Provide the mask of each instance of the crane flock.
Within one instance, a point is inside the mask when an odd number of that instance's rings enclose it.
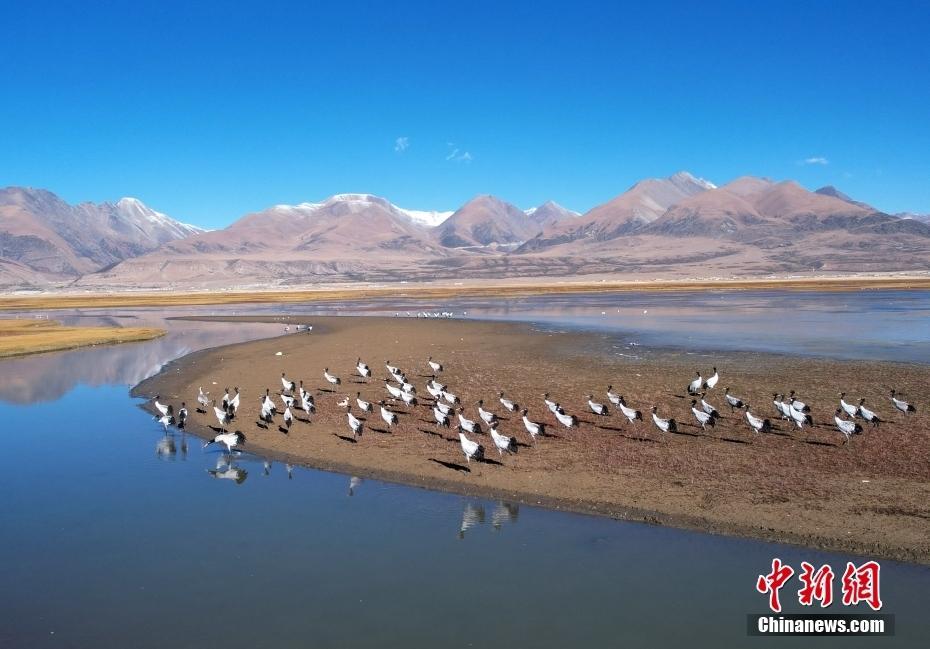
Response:
[[[359,443],[369,423],[365,415],[374,415],[377,404],[380,419],[389,431],[399,423],[397,407],[404,407],[408,413],[421,406],[431,414],[430,423],[444,430],[456,426],[460,449],[467,463],[485,460],[485,446],[479,437],[487,434],[488,446],[497,451],[501,460],[517,452],[520,445],[515,430],[505,434],[502,430],[502,416],[494,412],[495,407],[480,399],[467,409],[459,397],[437,378],[444,366],[430,356],[423,363],[430,379],[423,386],[429,398],[422,397],[406,372],[389,360],[383,363],[388,376],[382,381],[386,396],[375,400],[364,399],[360,390],[353,399],[347,394],[335,403],[336,408],[344,411],[352,442]],[[258,399],[258,427],[266,429],[280,416],[279,431],[287,434],[297,422],[310,423],[310,416],[316,413],[316,402],[302,380],[294,381],[281,372],[281,390],[273,396],[269,388]],[[534,447],[551,426],[573,429],[585,422],[569,412],[547,392],[541,395],[538,414],[532,418],[526,403],[521,406],[498,389],[497,402],[505,413],[519,413],[523,428]],[[197,413],[208,416],[212,406],[216,435],[204,443],[205,448],[212,445],[224,446],[227,452],[239,451],[247,437],[239,430],[229,431],[230,426],[239,416],[241,401],[239,387],[232,394],[227,387],[219,403],[200,387],[197,396]],[[721,415],[710,396],[721,379],[716,366],[706,380],[699,370],[684,389],[690,400],[690,412],[685,415],[703,430],[714,428]],[[866,405],[866,398],[847,399],[847,393],[840,392],[832,423],[847,445],[855,435],[864,433],[859,420],[877,429],[887,418]],[[616,417],[633,426],[644,426],[642,412],[631,404],[609,384],[605,390],[606,403],[598,401],[594,394],[585,395],[587,409],[597,420]],[[810,405],[804,402],[793,389],[785,395],[780,392],[772,392],[772,415],[798,431],[815,425]],[[722,395],[730,413],[741,411],[751,434],[764,434],[773,431],[772,421],[725,387]],[[176,415],[173,405],[163,403],[157,395],[153,402],[156,420],[168,431],[169,425],[184,429],[189,417],[184,401]],[[676,434],[682,424],[672,416],[661,416],[657,404],[650,405],[651,425],[662,433]],[[890,390],[890,404],[899,416],[907,416],[917,411],[898,391]],[[321,372],[328,388],[320,388],[320,392],[335,392],[343,381],[327,367]],[[354,376],[369,384],[373,374],[370,366],[358,357],[354,367]],[[304,413],[304,419],[297,419],[294,411]],[[279,410],[275,396],[284,410]]]

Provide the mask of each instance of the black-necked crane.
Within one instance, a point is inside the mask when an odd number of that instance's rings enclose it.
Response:
[[[353,434],[353,439],[358,439],[362,435],[363,427],[363,423],[352,414],[351,407],[349,407],[347,411],[347,418],[349,427]]]
[[[771,428],[770,422],[768,419],[756,417],[750,412],[750,407],[747,403],[745,415],[747,422],[751,429],[758,433],[763,433],[770,432]]]
[[[444,400],[448,403],[453,405],[461,403],[458,396],[453,393],[446,391],[448,390],[443,390],[441,395]]]
[[[566,414],[558,404],[556,404],[556,411],[553,413],[560,424],[567,428],[572,428],[577,427],[578,423],[577,416]]]
[[[285,372],[281,372],[281,381],[284,391],[292,392],[296,391],[296,383],[286,378]]]
[[[381,417],[389,427],[397,424],[398,420],[397,414],[389,410],[386,406],[385,402],[383,400],[379,402],[380,410]]]
[[[898,398],[896,390],[891,389],[890,394],[891,401],[896,409],[905,414],[916,412],[916,408],[908,402]]]
[[[702,410],[697,408],[697,401],[692,398],[691,405],[691,410],[694,417],[705,431],[707,426],[714,427],[715,425],[715,418]]]
[[[402,391],[406,393],[416,395],[417,393],[416,387],[405,379],[405,380],[400,382]]]
[[[260,415],[259,417],[260,421],[267,425],[272,423],[275,412],[272,401],[262,398],[260,400]]]
[[[337,386],[341,385],[341,379],[338,377],[329,373],[328,368],[324,368],[323,373],[325,380],[333,386]]]
[[[609,402],[615,405],[619,405],[621,396],[613,391],[613,386],[608,384],[606,392]]]
[[[186,403],[182,401],[181,407],[178,412],[177,420],[178,424],[178,428],[182,430],[185,428],[188,417],[188,411],[186,407]]]
[[[284,426],[286,430],[289,430],[293,422],[293,416],[289,407],[286,407],[283,416]]]
[[[559,407],[558,404],[550,399],[550,395],[547,391],[543,396],[544,401],[546,405],[550,412],[555,413]]]
[[[874,427],[878,427],[882,420],[876,413],[865,406],[865,399],[861,398],[859,404],[857,411],[858,416],[867,421]]]
[[[385,380],[384,383],[387,390],[393,399],[402,399],[403,390],[393,385],[387,380]]]
[[[479,434],[482,432],[479,424],[475,421],[469,419],[464,416],[464,408],[458,408],[457,415],[459,423],[458,427],[460,431],[462,430],[474,434]]]
[[[236,447],[247,441],[245,435],[240,431],[236,431],[232,433],[224,432],[217,435],[213,438],[205,442],[203,445],[204,449],[213,444],[222,444],[226,446],[228,452],[230,452]]]
[[[434,386],[432,382],[427,382],[426,388],[429,394],[435,399],[440,399],[443,390],[439,388]]]
[[[155,409],[159,412],[162,417],[168,414],[169,408],[167,405],[160,403],[159,398],[160,400],[160,395],[156,395],[154,399],[154,405]]]
[[[236,415],[240,405],[240,392],[238,386],[234,387],[235,393],[232,398],[229,402],[229,406],[228,410],[231,409],[233,417]]]
[[[373,408],[371,403],[361,398],[361,393],[357,391],[356,402],[360,410],[364,412],[373,412]]]
[[[295,402],[295,397],[290,395],[285,394],[281,393],[280,396],[282,402],[285,408],[289,408],[293,406]]]
[[[482,460],[484,456],[484,448],[481,444],[466,437],[464,433],[459,432],[460,445],[468,463],[470,463],[470,459]]]
[[[198,389],[198,395],[197,399],[198,405],[197,411],[203,413],[207,412],[207,407],[210,406],[209,392],[204,392],[201,386]]]
[[[804,413],[810,413],[810,407],[806,404],[798,399],[794,390],[789,391],[789,404],[791,408],[797,411]]]
[[[724,395],[726,401],[731,408],[731,412],[736,409],[739,409],[743,407],[743,400],[730,394],[729,387],[726,387]]]
[[[224,387],[224,395],[221,402],[223,409],[228,410],[230,402],[232,397],[228,387]]]
[[[489,426],[489,431],[493,441],[501,457],[502,457],[504,452],[513,453],[517,453],[517,447],[515,438],[503,435],[497,432],[496,423]]]
[[[270,395],[270,390],[266,387],[266,393],[263,399],[263,407],[267,409],[273,415],[277,413],[277,409]]]
[[[782,395],[773,392],[773,404],[776,410],[782,419],[791,421],[793,419],[791,414],[792,410],[791,406],[783,401]]]
[[[350,401],[348,395],[341,400],[336,403],[337,407],[342,408],[348,408],[350,404]]]
[[[357,358],[356,366],[356,370],[360,377],[365,378],[370,378],[372,374],[370,367],[366,363],[362,362],[361,358]]]
[[[213,403],[213,407],[215,416],[224,434],[229,422],[230,421],[227,410],[220,408],[216,406],[216,402],[214,399]]]
[[[450,418],[448,414],[443,412],[435,406],[432,411],[437,424],[442,427],[449,428],[450,424]]]
[[[808,425],[813,426],[813,420],[810,414],[792,407],[787,408],[791,417],[798,429],[802,429],[805,424]]]
[[[482,399],[477,402],[477,407],[479,416],[485,423],[489,425],[498,422],[498,416],[492,412],[488,411],[483,408],[484,403]]]
[[[672,418],[666,419],[660,418],[657,414],[657,406],[653,405],[651,409],[652,419],[657,428],[658,428],[663,432],[677,432],[677,422]]]
[[[527,410],[523,409],[521,413],[524,426],[534,443],[535,444],[537,436],[545,435],[545,424],[540,422],[535,422],[529,419]]]
[[[301,408],[308,416],[315,411],[315,404],[313,396],[305,392],[301,397]]]
[[[617,395],[618,397],[617,406],[623,415],[628,419],[631,424],[638,420],[642,421],[642,412],[627,405],[623,395]]]
[[[847,416],[854,417],[857,415],[858,410],[857,406],[846,402],[845,399],[846,393],[841,391],[840,396],[840,408],[845,412]]]
[[[453,412],[453,408],[449,405],[440,401],[436,401],[433,406],[445,414],[451,416]]]
[[[704,389],[713,389],[717,384],[719,380],[719,374],[716,367],[713,367],[713,373],[703,384]]]
[[[154,419],[163,425],[164,431],[167,435],[168,427],[174,423],[173,408],[170,404],[167,408],[167,413],[160,416],[155,415]]]
[[[398,367],[391,365],[391,360],[385,360],[385,366],[389,373],[393,375],[399,374],[402,371]]]
[[[593,395],[587,395],[586,397],[589,408],[594,414],[601,416],[606,416],[610,413],[606,405],[593,401]]]
[[[436,379],[435,375],[433,375],[427,385],[431,385],[432,387],[440,392],[445,391],[447,387],[447,385],[439,383]]]
[[[692,395],[697,394],[700,390],[703,384],[703,380],[699,371],[695,373],[696,378],[690,382],[687,388],[687,392]]]
[[[513,401],[509,399],[505,398],[504,392],[500,391],[498,394],[499,400],[503,407],[510,412],[516,412],[519,410],[519,406]]]
[[[437,374],[442,372],[443,368],[442,364],[437,362],[433,360],[432,356],[430,356],[427,361],[428,366],[431,368],[432,372]]]
[[[410,406],[414,406],[418,405],[418,401],[415,392],[402,391],[401,398],[405,405]]]
[[[862,427],[854,421],[845,420],[841,418],[842,410],[837,408],[835,412],[834,419],[836,427],[844,436],[844,444],[848,443],[852,435],[862,432]]]
[[[705,393],[702,392],[700,396],[701,396],[701,402],[700,400],[701,409],[706,413],[716,418],[720,418],[719,412],[711,404],[706,401],[705,397]]]

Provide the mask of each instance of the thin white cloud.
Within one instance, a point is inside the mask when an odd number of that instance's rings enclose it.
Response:
[[[829,164],[829,160],[825,157],[819,156],[806,158],[799,163],[805,165],[820,165],[824,166]]]
[[[403,153],[409,148],[410,144],[410,140],[408,136],[404,136],[396,138],[394,148],[395,152],[399,153]]]
[[[473,160],[473,156],[467,151],[463,151],[458,148],[452,143],[447,143],[451,150],[445,158],[448,161],[469,163]]]

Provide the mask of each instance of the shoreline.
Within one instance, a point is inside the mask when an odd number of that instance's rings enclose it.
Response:
[[[587,333],[545,334],[520,323],[442,321],[376,318],[258,316],[214,319],[314,323],[313,334],[296,334],[199,351],[167,364],[160,373],[133,388],[133,396],[163,395],[163,402],[196,404],[197,383],[220,397],[225,382],[243,387],[243,405],[232,429],[241,429],[249,438],[243,450],[280,461],[419,487],[621,519],[926,564],[930,564],[930,480],[926,460],[930,431],[925,412],[909,418],[907,430],[895,420],[842,446],[825,410],[837,403],[832,384],[816,391],[817,379],[866,383],[862,377],[864,367],[916,392],[930,380],[930,368],[901,364],[789,358],[770,354],[720,353],[714,357],[735,393],[759,401],[753,412],[771,418],[771,399],[752,394],[749,384],[764,375],[785,384],[789,367],[811,377],[789,383],[812,402],[824,404],[814,413],[825,425],[799,434],[784,427],[769,435],[752,437],[744,423],[721,409],[725,418],[711,434],[691,426],[688,406],[678,398],[695,359],[635,361],[623,358],[593,359],[590,352],[598,337]],[[410,371],[430,353],[446,364],[445,381],[460,395],[468,417],[477,419],[473,402],[482,397],[491,411],[506,414],[496,403],[489,367],[506,377],[502,384],[558,437],[542,438],[532,449],[517,417],[502,421],[501,431],[528,445],[500,462],[487,434],[469,437],[481,442],[495,464],[465,465],[454,431],[428,425],[429,410],[392,406],[402,417],[396,430],[379,434],[377,409],[358,445],[339,438],[348,432],[344,411],[334,405],[338,397],[318,391],[322,369],[327,364],[346,381],[338,398],[360,389],[369,401],[388,396],[379,380],[367,385],[349,383],[359,336],[372,346],[395,344],[390,358]],[[292,378],[308,380],[319,409],[309,425],[298,421],[287,435],[255,426],[258,396],[266,386],[277,393],[282,369]],[[542,385],[500,362],[500,353],[526,354],[545,377],[544,368],[583,368],[597,377],[579,387],[577,380],[553,381],[567,408],[582,420],[580,428],[565,433],[542,411]],[[647,418],[632,427],[614,413],[600,421],[581,409],[584,391],[594,391],[596,400],[607,403],[602,378],[609,378]],[[680,421],[680,434],[662,434],[651,425],[647,402],[652,400]],[[211,438],[212,415],[194,415],[192,405],[188,433]],[[377,378],[385,374],[382,357],[360,348]],[[890,408],[870,393],[870,406],[890,417]],[[419,371],[410,372],[423,400],[427,396]],[[624,383],[631,374],[646,376],[636,388]],[[464,338],[480,341],[488,353],[475,352]],[[722,389],[707,397],[720,408]],[[758,466],[767,466],[768,475],[758,475]],[[401,338],[412,338],[417,344],[401,344]]]
[[[930,289],[930,276],[913,276],[849,276],[780,278],[652,280],[555,281],[490,283],[467,280],[456,284],[338,285],[326,287],[296,287],[292,289],[211,291],[182,290],[174,294],[166,290],[144,290],[123,292],[15,294],[0,295],[0,311],[19,310],[162,306],[204,306],[232,304],[318,302],[389,298],[434,300],[458,298],[509,297],[515,298],[554,294],[591,294],[617,292],[680,292],[767,290],[828,291],[888,290],[911,290]]]

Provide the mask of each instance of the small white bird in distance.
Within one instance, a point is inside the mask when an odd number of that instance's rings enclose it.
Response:
[[[427,363],[434,373],[440,373],[443,371],[443,367],[440,363],[433,361],[431,355],[428,359]]]

